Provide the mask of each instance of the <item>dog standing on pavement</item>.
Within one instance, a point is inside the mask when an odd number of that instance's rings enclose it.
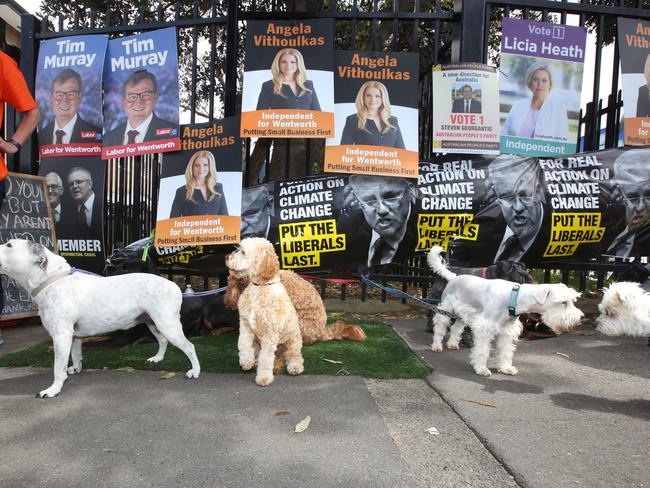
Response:
[[[446,268],[440,256],[443,249],[439,246],[435,246],[429,251],[428,262],[434,272],[442,276],[449,282],[444,291],[439,308],[458,317],[450,332],[450,340],[455,349],[465,324],[471,328],[475,341],[470,353],[470,361],[476,373],[483,376],[490,376],[491,372],[487,366],[492,340],[496,338],[496,352],[497,370],[502,373],[512,375],[517,374],[517,369],[511,364],[517,340],[523,326],[516,315],[523,313],[536,313],[541,315],[542,321],[557,333],[569,330],[579,325],[583,314],[574,304],[580,294],[563,284],[519,284],[499,279],[488,280],[481,277],[470,275],[457,275]],[[433,352],[442,352],[442,341],[452,319],[440,313],[434,317],[434,335],[432,347]]]
[[[528,271],[525,264],[521,262],[515,261],[500,260],[493,264],[486,267],[470,268],[450,266],[447,269],[458,275],[463,274],[473,275],[488,279],[502,279],[518,283],[534,283],[534,278]],[[429,298],[439,299],[447,284],[447,280],[440,275],[436,275],[436,280],[432,283]],[[429,311],[427,315],[427,332],[433,332],[433,321],[434,313]]]
[[[627,335],[638,337],[650,337],[650,293],[645,292],[639,283],[633,282],[619,282],[613,284],[606,289],[601,302],[598,307],[600,312],[597,322],[596,329],[604,335],[613,336]]]
[[[192,367],[186,374],[186,378],[199,378],[200,366],[193,344],[185,337],[179,317],[182,298],[181,291],[174,283],[155,275],[138,273],[108,277],[96,276],[81,272],[71,273],[71,268],[64,258],[53,253],[40,244],[24,240],[13,239],[0,246],[0,272],[8,275],[28,291],[38,307],[42,323],[52,338],[54,349],[54,383],[37,395],[42,398],[53,397],[59,394],[68,375],[81,372],[82,366],[82,337],[95,336],[118,330],[125,330],[146,322],[159,344],[159,351],[147,361],[155,363],[162,361],[169,341],[183,351],[190,361]],[[72,355],[72,367],[67,366]]]

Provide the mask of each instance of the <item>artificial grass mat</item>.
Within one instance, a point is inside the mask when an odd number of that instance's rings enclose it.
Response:
[[[425,378],[429,373],[428,368],[390,327],[381,322],[357,322],[366,332],[367,338],[364,342],[348,341],[338,341],[320,342],[303,348],[305,374],[341,375],[359,375],[367,378],[392,379]],[[148,363],[146,359],[154,355],[158,349],[157,341],[111,349],[94,349],[86,346],[83,351],[83,369],[115,369],[129,367],[140,370],[167,371],[187,371],[190,367],[188,359],[180,350],[170,344],[163,361],[157,364]],[[200,336],[189,338],[195,347],[203,372],[222,373],[242,373],[238,360],[237,331],[218,336]],[[46,352],[52,341],[47,341],[0,358],[0,367],[53,367],[53,354]]]

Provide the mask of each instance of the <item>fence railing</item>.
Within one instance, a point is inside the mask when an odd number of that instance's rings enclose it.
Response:
[[[431,131],[432,115],[431,66],[438,63],[472,61],[498,63],[501,21],[506,16],[586,26],[590,32],[589,41],[594,49],[594,58],[585,64],[585,78],[593,80],[591,99],[581,110],[578,137],[583,137],[585,150],[598,148],[601,128],[605,128],[605,147],[617,146],[622,104],[619,75],[619,55],[615,40],[617,16],[650,19],[650,0],[594,0],[590,1],[508,0],[310,0],[249,0],[202,0],[104,11],[71,9],[40,20],[31,15],[22,15],[21,69],[33,91],[39,40],[59,37],[102,33],[115,37],[170,26],[176,27],[180,44],[179,71],[181,91],[181,108],[190,122],[208,121],[235,114],[240,110],[246,24],[250,20],[301,18],[332,18],[335,22],[335,48],[342,49],[419,52],[420,58],[419,154],[422,159],[432,158]],[[110,160],[107,165],[105,220],[106,250],[148,236],[155,223],[160,155]],[[247,187],[259,182],[322,173],[323,140],[258,139],[255,145],[248,138],[245,142],[244,183]],[[35,136],[31,144],[26,144],[18,159],[9,162],[12,170],[35,174],[38,169]],[[604,62],[604,47],[613,43],[612,61]],[[601,86],[606,78],[612,86],[603,103]]]

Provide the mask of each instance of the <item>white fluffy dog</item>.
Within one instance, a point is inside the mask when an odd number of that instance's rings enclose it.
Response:
[[[280,344],[284,346],[284,357],[287,367],[287,372],[293,376],[303,373],[302,338],[297,313],[285,288],[280,280],[278,259],[272,244],[264,238],[255,237],[243,239],[238,250],[229,255],[228,262],[229,269],[241,276],[247,276],[250,283],[239,296],[238,307],[240,318],[240,326],[238,344],[240,365],[245,370],[253,369],[257,360],[256,383],[261,386],[269,385],[273,380],[273,367],[276,350]]]
[[[512,375],[517,374],[517,369],[511,364],[518,337],[522,329],[522,325],[517,316],[523,313],[540,313],[543,322],[558,333],[574,328],[580,323],[583,313],[575,307],[575,301],[581,294],[563,284],[519,284],[499,279],[488,280],[474,275],[457,275],[447,269],[440,256],[442,250],[441,246],[435,246],[429,251],[428,262],[433,271],[448,280],[439,308],[458,317],[451,330],[448,345],[450,349],[457,349],[459,340],[465,325],[471,327],[475,343],[470,354],[470,361],[476,373],[483,376],[490,376],[491,372],[487,366],[492,341],[496,336],[496,354],[497,370],[502,373]],[[434,335],[432,347],[433,352],[441,352],[443,339],[452,319],[438,312],[434,319]]]
[[[611,336],[627,335],[639,337],[645,337],[650,336],[650,294],[643,291],[639,283],[633,282],[621,282],[613,284],[606,289],[599,307],[600,314],[597,320],[597,330],[603,334]]]
[[[147,360],[156,363],[162,361],[169,341],[180,349],[189,357],[192,368],[185,375],[189,378],[199,378],[200,366],[193,346],[183,334],[180,318],[182,295],[177,285],[159,276],[138,273],[107,277],[96,276],[81,272],[71,273],[71,268],[64,258],[52,253],[42,245],[24,240],[13,239],[0,246],[0,272],[8,275],[28,291],[39,308],[39,312],[43,325],[52,337],[54,349],[54,383],[37,395],[43,398],[56,396],[60,392],[68,374],[80,373],[82,366],[82,337],[94,336],[118,330],[125,330],[145,321],[160,344],[158,353]],[[68,368],[68,361],[72,355],[72,366]]]

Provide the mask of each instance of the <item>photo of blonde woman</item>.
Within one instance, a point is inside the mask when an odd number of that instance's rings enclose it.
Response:
[[[278,51],[271,66],[272,79],[263,83],[255,110],[281,109],[304,110],[311,110],[320,111],[321,109],[312,81],[307,79],[307,72],[302,54],[297,49],[288,48]]]
[[[391,107],[387,89],[382,83],[375,81],[368,81],[361,86],[356,97],[355,104],[357,113],[347,116],[340,143],[342,145],[367,145],[389,147],[404,149],[405,147],[397,118],[391,115]]]
[[[186,184],[177,189],[171,208],[170,218],[200,215],[228,215],[228,210],[221,183],[217,181],[218,177],[214,155],[209,151],[198,151],[193,154],[188,163],[185,172]]]

